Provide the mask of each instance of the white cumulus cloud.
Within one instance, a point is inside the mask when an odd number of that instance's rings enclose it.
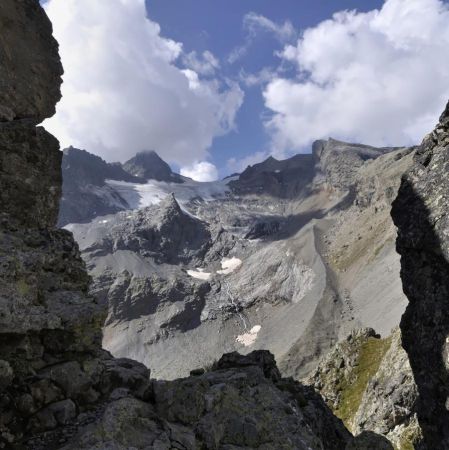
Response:
[[[218,173],[217,169],[215,165],[209,162],[205,161],[197,161],[190,165],[182,167],[180,171],[181,175],[191,178],[196,181],[203,182],[207,182],[214,181],[218,179]]]
[[[284,61],[290,61],[297,67],[295,78],[276,77],[267,84],[264,90],[265,105],[273,112],[265,124],[273,136],[273,148],[304,151],[314,139],[331,137],[377,145],[398,145],[418,143],[424,135],[432,129],[449,96],[449,59],[446,52],[449,47],[449,5],[441,0],[386,0],[382,8],[366,13],[351,11],[341,12],[312,28],[306,30],[295,45],[286,45],[281,55]]]
[[[60,139],[62,146],[74,145],[95,153],[109,160],[124,160],[145,149],[156,149],[163,159],[182,165],[204,158],[215,137],[226,133],[233,128],[236,113],[243,101],[243,93],[237,84],[225,85],[215,79],[201,80],[201,72],[207,71],[210,75],[218,66],[218,60],[208,51],[199,58],[195,55],[188,56],[193,66],[183,70],[176,65],[183,55],[182,44],[162,36],[159,25],[147,18],[144,0],[50,0],[43,5],[53,24],[54,34],[60,45],[60,52],[65,71],[62,93],[63,97],[57,107],[57,114],[43,124]],[[199,73],[193,71],[196,62]]]

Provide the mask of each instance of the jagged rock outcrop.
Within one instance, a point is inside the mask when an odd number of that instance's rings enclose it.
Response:
[[[338,343],[304,382],[313,386],[323,397],[334,413],[343,420],[350,431],[356,435],[366,432],[372,432],[383,435],[399,450],[407,450],[415,447],[422,441],[422,433],[416,418],[416,407],[418,394],[408,357],[401,344],[401,335],[398,328],[388,337],[381,339],[372,328],[353,331],[345,340]]]
[[[36,188],[29,188],[35,203],[25,203],[20,195],[22,187],[16,182],[2,195],[0,233],[0,447],[16,449],[148,448],[159,449],[235,449],[240,448],[317,450],[359,448],[347,430],[312,390],[290,379],[281,379],[272,355],[267,352],[258,352],[246,357],[227,355],[209,372],[172,382],[150,381],[148,368],[130,359],[115,359],[100,347],[102,308],[87,292],[89,281],[72,235],[66,231],[55,228],[60,175],[56,168],[60,161],[57,142],[41,128],[34,128],[33,122],[41,119],[42,110],[37,100],[36,111],[26,124],[14,115],[7,115],[8,123],[0,123],[1,180],[12,179],[13,167],[28,166],[34,176],[21,182],[26,183],[40,175],[41,179]],[[46,69],[57,81],[61,72],[55,42],[51,36],[51,25],[36,0],[3,0],[0,6],[0,22],[6,17],[9,30],[0,41],[0,54],[11,53],[17,43],[27,43],[38,52],[41,46],[50,52],[48,64],[45,51],[37,56],[45,67],[43,79],[29,82],[38,86],[30,93],[30,101],[45,98]],[[168,223],[178,221],[181,212],[174,199],[169,199],[164,209]],[[15,111],[15,103],[4,96],[0,103],[1,111]],[[15,60],[20,75],[24,72],[29,60],[19,54]],[[23,26],[25,18],[31,21],[28,28],[41,30],[36,36]],[[35,135],[44,136],[48,146],[42,149]],[[51,103],[44,116],[51,115],[55,104]],[[10,85],[11,79],[1,78],[3,84]],[[59,81],[49,92],[59,91]],[[29,207],[37,220],[32,222]],[[48,199],[45,210],[42,203]]]
[[[147,393],[149,400],[144,402],[125,396],[107,407],[102,419],[83,430],[65,449],[109,448],[108,445],[116,445],[120,448],[189,449],[235,449],[239,448],[278,449],[345,449],[352,439],[339,420],[324,412],[322,399],[310,389],[292,380],[281,378],[272,355],[267,352],[255,352],[245,357],[236,354],[224,355],[211,371],[185,379],[172,381],[154,381]]]
[[[448,170],[449,166],[449,103],[435,130],[426,137],[417,151],[412,169],[404,176],[399,192],[392,209],[392,217],[398,229],[397,250],[401,256],[401,275],[404,291],[410,301],[401,321],[401,327],[404,347],[408,354],[419,392],[418,419],[424,435],[424,442],[418,449],[449,449],[449,414],[448,409],[449,399],[449,326],[449,212],[448,208],[449,188]]]

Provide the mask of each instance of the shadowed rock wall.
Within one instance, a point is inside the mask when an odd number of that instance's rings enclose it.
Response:
[[[401,275],[404,291],[410,301],[401,323],[404,347],[408,354],[419,392],[418,415],[419,421],[424,434],[424,442],[420,448],[425,449],[449,449],[449,262],[449,177],[449,103],[435,130],[425,138],[415,157],[414,166],[403,178],[397,198],[393,204],[392,217],[398,229],[397,250],[401,256]]]

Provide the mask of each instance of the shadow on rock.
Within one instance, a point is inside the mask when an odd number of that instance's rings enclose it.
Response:
[[[354,438],[354,439],[346,448],[346,450],[394,450],[393,446],[389,440],[383,436],[375,433],[371,431],[365,431],[360,434]]]
[[[449,449],[449,414],[447,407],[449,392],[448,358],[449,354],[449,247],[447,200],[449,192],[449,181],[447,175],[449,159],[449,107],[440,119],[440,123],[435,132],[426,138],[415,156],[415,164],[411,171],[404,175],[397,199],[393,202],[392,215],[394,222],[398,229],[397,250],[401,257],[401,275],[404,292],[410,301],[401,321],[403,345],[408,354],[419,393],[417,412],[423,435],[423,441],[417,449]]]

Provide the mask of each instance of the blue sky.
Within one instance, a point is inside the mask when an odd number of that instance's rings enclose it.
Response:
[[[244,16],[251,12],[264,16],[279,24],[290,21],[299,34],[303,30],[331,17],[334,12],[346,9],[367,11],[378,8],[383,4],[383,0],[300,0],[230,0],[224,1],[212,0],[147,0],[146,4],[149,17],[159,23],[165,36],[184,43],[184,50],[201,52],[207,50],[212,51],[222,62],[222,75],[238,79],[240,71],[244,70],[248,73],[254,73],[271,66],[276,67],[281,63],[274,53],[281,50],[284,45],[272,34],[264,31],[255,37],[245,56],[232,64],[226,62],[227,57],[236,48],[243,45],[248,37],[248,31],[244,29],[243,22]],[[220,168],[222,175],[228,172],[227,161],[236,155],[242,157],[269,149],[269,139],[260,116],[266,114],[260,86],[244,87],[245,100],[237,115],[236,130],[222,137],[215,138],[211,150],[212,161]]]
[[[47,0],[44,6],[53,24],[65,71],[62,95],[55,116],[43,124],[60,140],[62,147],[72,145],[85,149],[110,161],[125,161],[141,150],[152,149],[181,173],[201,181],[211,180],[238,171],[271,155],[279,159],[310,150],[313,140],[332,138],[378,146],[416,145],[434,126],[449,97],[449,26],[449,6],[446,0],[230,0]]]

